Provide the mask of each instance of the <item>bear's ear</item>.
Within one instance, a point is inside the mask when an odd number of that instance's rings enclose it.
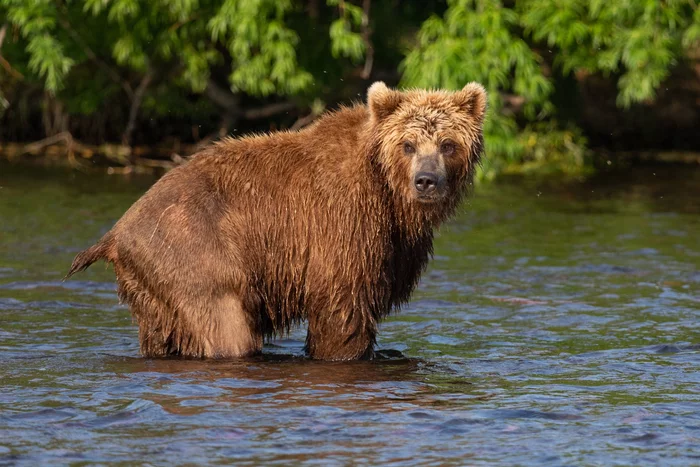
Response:
[[[370,113],[375,121],[381,121],[393,113],[402,101],[403,97],[401,92],[389,89],[383,82],[377,81],[369,87],[368,92],[368,99],[367,97]]]
[[[483,86],[475,82],[470,82],[462,90],[455,93],[455,100],[458,106],[466,113],[480,123],[483,121],[487,106],[487,94]]]

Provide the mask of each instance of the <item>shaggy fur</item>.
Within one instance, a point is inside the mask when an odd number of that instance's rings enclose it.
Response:
[[[303,320],[308,320],[307,351],[313,359],[345,360],[372,357],[378,321],[407,301],[432,253],[433,230],[452,214],[466,191],[483,148],[482,127],[487,98],[482,86],[472,83],[459,92],[413,90],[405,92],[391,90],[379,81],[368,89],[368,106],[358,105],[327,114],[306,130],[224,140],[193,157],[189,162],[169,172],[138,200],[96,245],[77,255],[67,277],[101,259],[114,264],[120,299],[128,304],[139,326],[141,351],[144,356],[236,357],[260,353],[264,338],[285,332]],[[427,194],[416,191],[416,171],[433,173],[438,187]]]

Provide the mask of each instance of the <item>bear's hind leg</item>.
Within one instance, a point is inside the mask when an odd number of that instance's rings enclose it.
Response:
[[[261,318],[257,309],[253,310],[246,310],[240,298],[233,294],[227,294],[213,301],[210,307],[210,312],[203,318],[207,321],[202,323],[203,347],[203,356],[211,358],[225,358],[250,356],[262,352],[263,336]]]
[[[187,331],[178,315],[177,311],[168,307],[159,299],[146,291],[142,291],[139,295],[139,300],[131,306],[131,311],[139,326],[140,353],[145,357],[161,357],[183,355],[195,355],[199,352],[195,346],[197,345]]]
[[[157,300],[149,300],[150,305],[146,313],[135,311],[139,326],[140,349],[143,356],[148,357],[179,356],[201,358],[224,358],[243,357],[257,354],[262,350],[263,338],[259,323],[255,315],[247,314],[241,305],[241,301],[236,296],[228,295],[211,302],[207,307],[198,307],[186,304],[175,310],[163,309]]]
[[[145,320],[138,320],[139,324],[139,333],[140,353],[145,357],[164,357],[172,355],[179,355],[179,350],[175,345],[175,333],[173,329],[168,330],[156,323]],[[137,313],[142,316],[144,313]]]
[[[196,296],[174,307],[168,305],[154,294],[129,271],[116,266],[120,299],[129,305],[133,316],[139,325],[140,352],[145,357],[160,357],[173,356],[221,358],[240,357],[254,355],[262,350],[263,339],[262,326],[258,308],[252,307],[249,313],[235,294],[227,294],[214,299],[200,300]]]
[[[119,262],[115,262],[115,270],[118,286],[118,294],[121,302],[129,305],[132,316],[136,321],[139,327],[139,335],[140,353],[145,357],[162,357],[181,354],[177,344],[181,331],[178,326],[180,322],[175,311],[166,306],[158,297],[149,291],[148,287],[139,280],[137,275],[123,267]]]

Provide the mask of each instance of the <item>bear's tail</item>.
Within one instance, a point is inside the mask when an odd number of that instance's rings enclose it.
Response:
[[[67,274],[63,279],[65,281],[73,275],[86,269],[95,262],[101,259],[108,260],[108,249],[110,245],[111,236],[109,232],[93,246],[77,254],[73,261],[70,269]]]

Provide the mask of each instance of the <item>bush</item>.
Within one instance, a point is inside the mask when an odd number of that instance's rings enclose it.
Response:
[[[459,0],[410,2],[357,0],[95,0],[60,2],[50,0],[0,0],[0,52],[0,118],[6,129],[1,138],[42,137],[18,126],[41,119],[44,136],[62,130],[86,139],[117,138],[129,145],[137,132],[139,140],[150,144],[166,137],[191,138],[183,128],[197,121],[209,130],[227,130],[245,119],[274,117],[281,111],[280,125],[290,126],[297,117],[316,113],[324,101],[333,103],[363,93],[371,79],[379,78],[408,87],[459,88],[471,80],[483,83],[490,93],[490,108],[485,130],[490,163],[481,174],[487,178],[504,171],[557,170],[568,173],[587,170],[586,141],[563,103],[554,98],[568,80],[600,75],[617,85],[617,105],[622,108],[655,101],[656,93],[675,68],[700,59],[700,10],[693,0],[524,0],[512,3],[499,0]],[[291,106],[277,105],[260,112],[249,109],[263,104],[279,104],[281,99],[291,100],[293,120],[286,116]],[[152,120],[158,122],[139,134],[139,129]]]

